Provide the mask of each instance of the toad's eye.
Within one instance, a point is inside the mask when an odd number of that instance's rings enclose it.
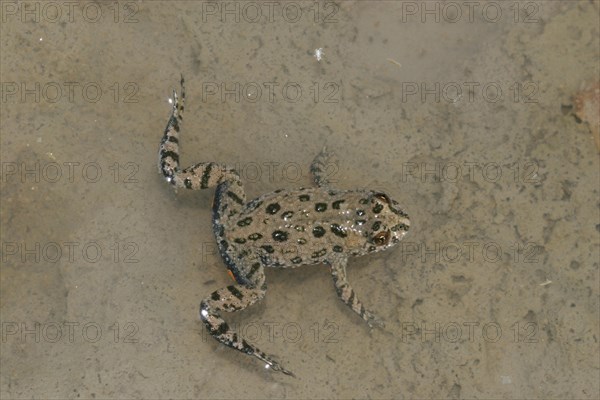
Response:
[[[374,236],[372,240],[375,245],[380,246],[388,244],[391,236],[390,232],[388,230],[380,232],[378,234]]]
[[[375,193],[374,196],[376,198],[379,200],[388,204],[390,204],[390,198],[384,193]]]

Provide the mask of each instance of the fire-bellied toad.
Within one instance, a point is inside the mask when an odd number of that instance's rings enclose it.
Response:
[[[363,255],[389,248],[398,243],[408,231],[410,222],[407,214],[384,193],[368,190],[337,190],[329,187],[325,169],[331,157],[324,149],[310,166],[317,187],[275,191],[248,202],[238,173],[232,168],[213,162],[202,162],[185,169],[179,169],[179,135],[185,97],[183,77],[181,83],[181,102],[174,91],[172,112],[161,142],[159,152],[159,170],[169,183],[177,188],[198,189],[216,188],[212,216],[213,229],[222,258],[236,283],[217,290],[200,302],[200,318],[214,338],[225,345],[262,360],[267,367],[290,375],[294,375],[253,345],[238,336],[221,317],[220,311],[232,312],[242,310],[263,298],[266,291],[264,267],[290,268],[311,264],[324,263],[330,266],[336,291],[341,300],[370,325],[381,324],[372,312],[364,308],[346,278],[346,265],[349,257]]]

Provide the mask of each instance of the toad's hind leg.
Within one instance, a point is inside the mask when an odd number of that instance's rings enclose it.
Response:
[[[223,206],[227,205],[229,210],[233,212],[239,211],[245,202],[245,193],[238,173],[232,168],[213,162],[203,162],[195,164],[185,169],[180,169],[180,151],[179,147],[180,135],[180,127],[183,117],[185,94],[184,80],[182,76],[181,81],[181,100],[173,90],[173,107],[159,147],[159,172],[165,177],[168,182],[177,188],[184,188],[194,190],[212,188],[222,185],[222,192],[225,197],[222,202]]]
[[[270,357],[242,338],[241,339],[235,331],[234,332],[220,315],[218,311],[223,311],[230,312],[242,310],[258,301],[264,297],[266,290],[266,285],[263,284],[261,288],[253,288],[237,284],[225,287],[214,292],[208,297],[203,300],[200,305],[200,318],[214,338],[221,343],[227,346],[257,358],[266,363],[268,367],[275,371],[281,372],[287,375],[294,376],[292,372],[285,369]]]
[[[310,170],[313,176],[314,181],[318,187],[325,187],[329,186],[332,181],[333,176],[338,172],[338,166],[334,159],[333,154],[328,152],[325,146],[318,155],[314,159],[310,166]]]

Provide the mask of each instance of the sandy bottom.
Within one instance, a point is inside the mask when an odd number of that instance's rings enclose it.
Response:
[[[2,328],[0,397],[9,398],[599,398],[599,159],[589,123],[573,116],[573,96],[598,79],[598,2],[582,1],[504,3],[418,2],[226,2],[220,3],[143,1],[114,3],[2,2],[1,243],[0,303]],[[238,168],[250,198],[275,189],[310,185],[308,164],[324,145],[336,153],[340,163],[330,168],[336,188],[382,188],[405,207],[413,222],[408,237],[399,246],[377,255],[350,260],[348,278],[365,304],[385,321],[386,327],[371,330],[336,298],[329,270],[323,265],[266,272],[270,290],[261,303],[226,318],[243,335],[295,373],[296,379],[268,372],[260,362],[212,341],[197,318],[199,300],[231,282],[216,249],[209,221],[213,191],[174,193],[157,173],[157,147],[168,117],[171,92],[185,74],[188,93],[182,140],[182,164],[214,160]]]

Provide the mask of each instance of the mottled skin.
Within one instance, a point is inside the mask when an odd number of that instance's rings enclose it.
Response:
[[[313,161],[311,169],[317,187],[275,191],[248,202],[238,173],[229,167],[211,162],[198,163],[182,170],[179,166],[179,134],[185,99],[184,82],[182,77],[181,82],[182,93],[181,100],[173,93],[173,108],[159,150],[159,170],[169,183],[177,188],[198,189],[216,188],[213,210],[213,228],[221,255],[236,283],[217,290],[200,302],[200,317],[212,336],[221,343],[262,360],[273,370],[293,375],[270,357],[237,335],[221,317],[220,311],[232,312],[242,310],[263,298],[266,291],[264,267],[290,268],[311,264],[324,263],[330,266],[335,287],[339,298],[370,325],[383,325],[375,315],[364,307],[346,279],[346,264],[350,256],[358,256],[387,249],[398,243],[408,231],[410,222],[407,214],[385,194],[369,190],[340,191],[330,188],[326,175],[326,169],[331,157],[324,149]]]

